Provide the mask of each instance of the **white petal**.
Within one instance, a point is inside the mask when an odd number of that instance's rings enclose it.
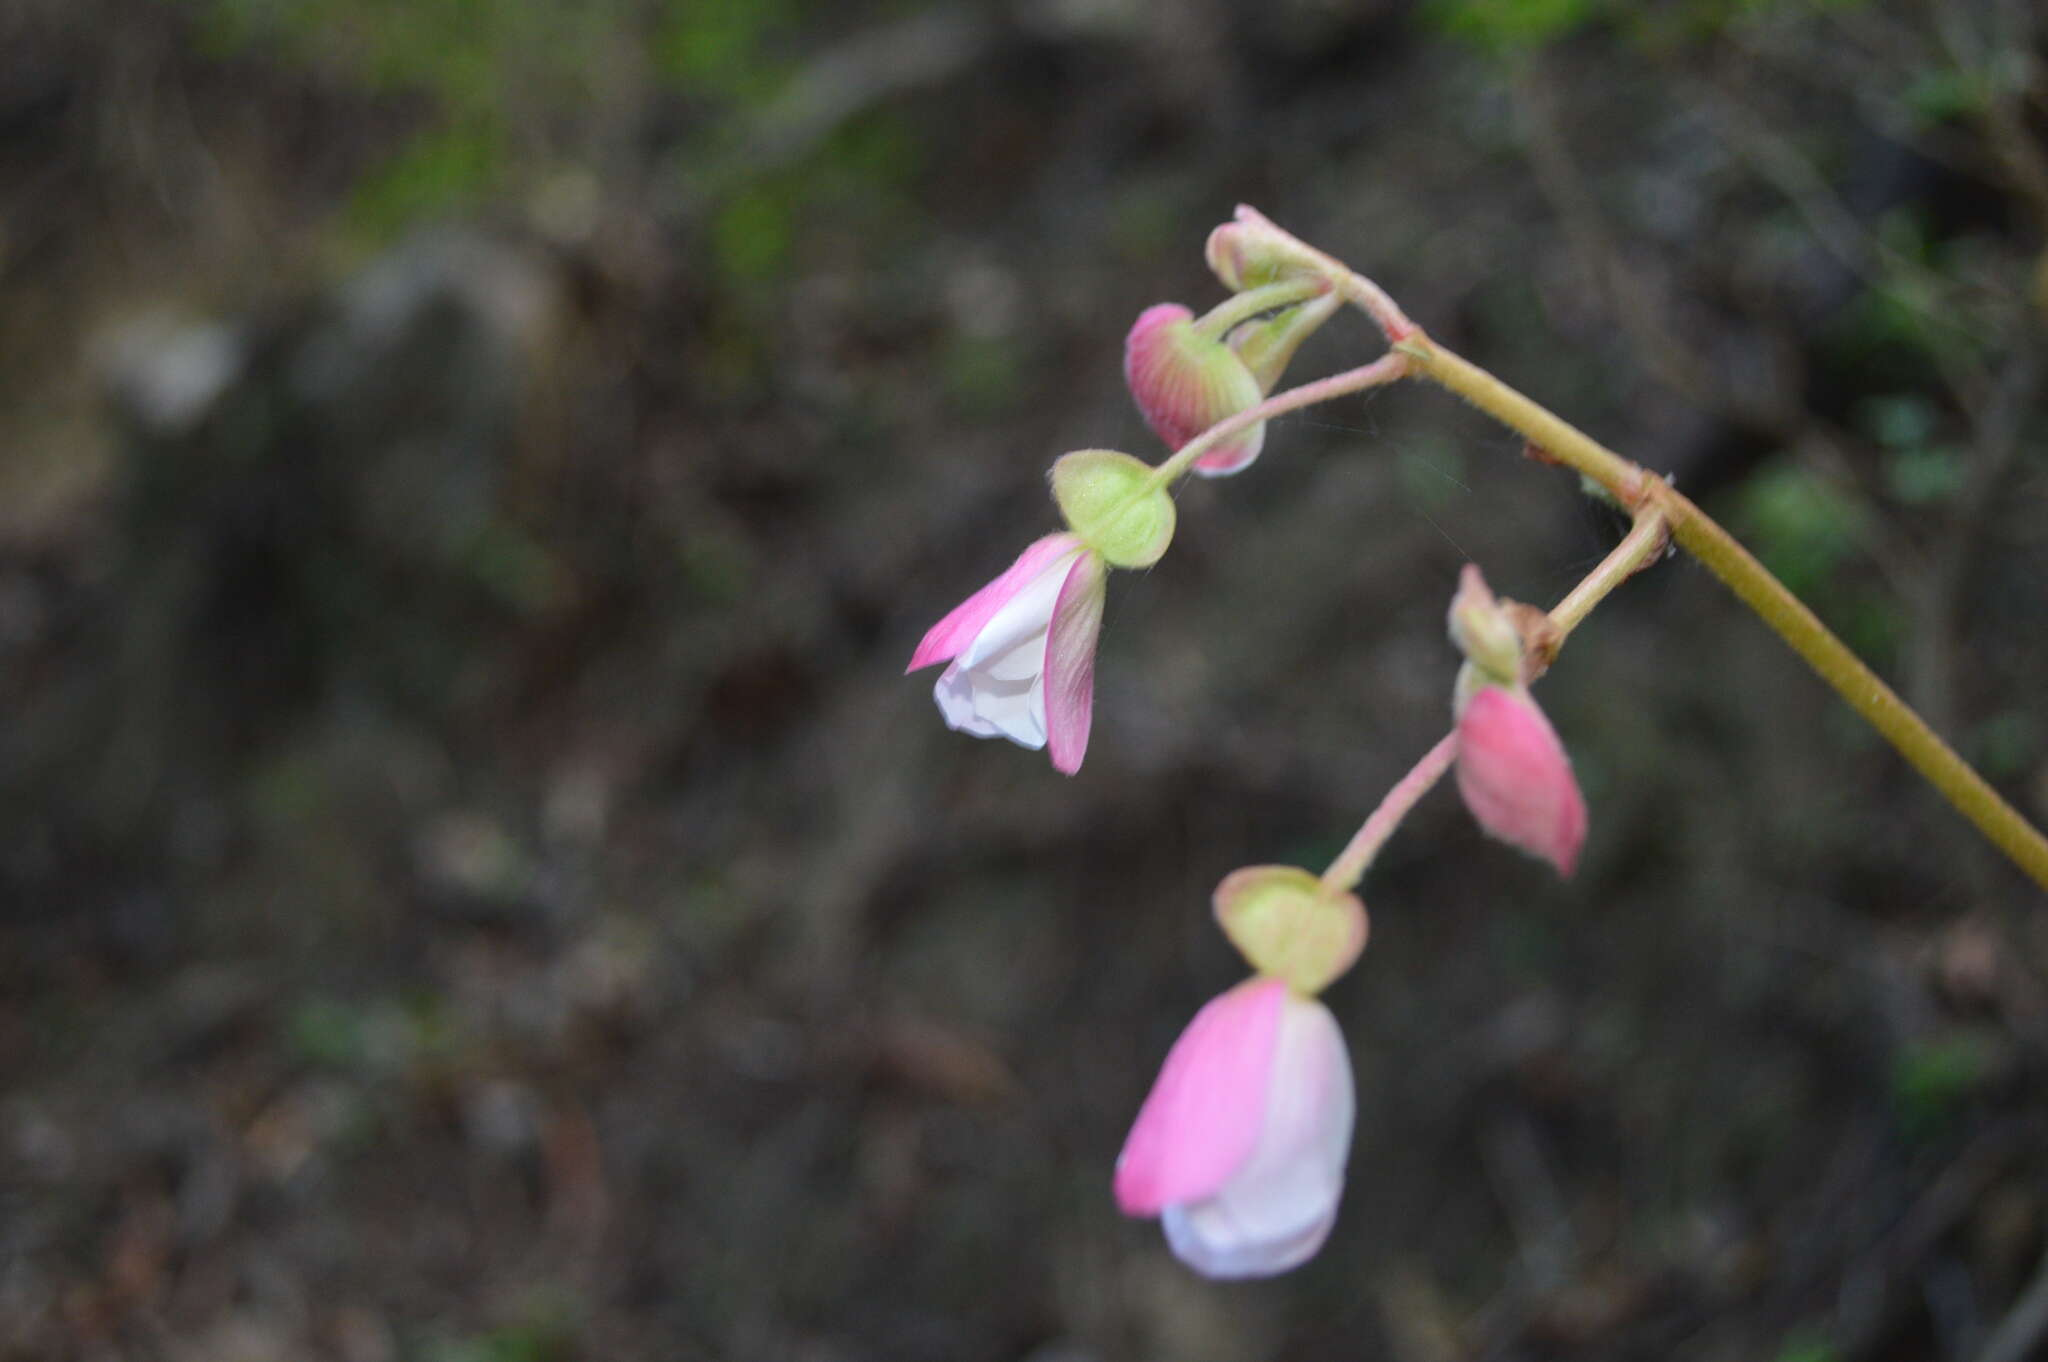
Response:
[[[1205,1211],[1213,1203],[1203,1203],[1197,1208],[1176,1206],[1167,1208],[1160,1217],[1171,1251],[1187,1265],[1211,1279],[1236,1279],[1272,1276],[1289,1270],[1307,1261],[1319,1250],[1337,1219],[1334,1204],[1326,1216],[1292,1237],[1273,1240],[1249,1240],[1215,1223]]]
[[[1300,1264],[1319,1248],[1334,1221],[1341,1196],[1355,1113],[1355,1096],[1348,1055],[1335,1020],[1320,1003],[1290,996],[1285,1003],[1259,1140],[1251,1156],[1216,1193],[1200,1202],[1168,1208],[1161,1217],[1175,1255],[1205,1275],[1227,1277],[1271,1275]]]
[[[1004,737],[1034,751],[1046,743],[1046,722],[1042,674],[1022,681],[1002,681],[977,673],[970,673],[954,663],[943,672],[934,687],[934,698],[948,727],[980,737]]]
[[[1058,557],[999,610],[937,680],[933,695],[948,727],[982,737],[1003,736],[1029,749],[1041,749],[1047,741],[1043,675],[1049,626],[1062,584],[1073,567],[1073,553]]]

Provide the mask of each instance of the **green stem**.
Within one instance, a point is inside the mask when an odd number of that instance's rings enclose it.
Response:
[[[1303,277],[1280,281],[1233,295],[1193,323],[1195,330],[1206,338],[1219,341],[1235,326],[1262,313],[1301,302],[1328,291],[1331,286],[1324,278]]]
[[[1394,352],[1407,356],[1414,369],[1525,436],[1542,454],[1595,480],[1633,511],[1654,507],[1668,522],[1673,539],[1717,577],[1928,780],[1941,795],[2038,884],[2048,889],[2048,842],[1801,602],[1717,522],[1660,478],[1610,450],[1513,389],[1417,332],[1397,343]]]
[[[1669,528],[1661,509],[1650,507],[1639,512],[1630,531],[1599,565],[1549,612],[1548,618],[1557,631],[1553,644],[1562,642],[1593,608],[1619,585],[1654,560],[1669,544]]]
[[[1357,391],[1391,382],[1407,375],[1410,360],[1400,353],[1389,353],[1368,364],[1300,386],[1275,395],[1208,428],[1155,468],[1144,490],[1156,490],[1168,486],[1191,467],[1198,458],[1218,444],[1267,419]]]

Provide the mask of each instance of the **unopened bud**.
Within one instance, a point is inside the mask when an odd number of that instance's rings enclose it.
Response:
[[[1508,685],[1521,683],[1522,639],[1511,613],[1494,597],[1476,564],[1467,563],[1461,573],[1459,586],[1447,616],[1450,637],[1483,680]]]
[[[1322,276],[1330,272],[1325,258],[1276,227],[1250,207],[1239,206],[1234,221],[1220,225],[1212,231],[1205,246],[1205,257],[1213,272],[1227,288],[1239,292],[1285,279],[1307,275]]]
[[[1222,341],[1200,333],[1188,308],[1171,303],[1154,305],[1141,314],[1126,338],[1125,375],[1132,396],[1151,429],[1172,449],[1178,449],[1208,428],[1257,404],[1264,395],[1259,382],[1237,353]],[[1263,448],[1264,422],[1258,423],[1209,449],[1194,462],[1196,471],[1209,476],[1227,475],[1247,468]]]

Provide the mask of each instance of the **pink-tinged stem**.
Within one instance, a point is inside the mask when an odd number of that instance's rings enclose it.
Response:
[[[1347,893],[1358,885],[1374,856],[1414,806],[1450,768],[1457,751],[1456,732],[1447,734],[1390,790],[1347,845],[1319,879],[1325,890]]]
[[[1287,390],[1222,421],[1197,435],[1166,461],[1156,467],[1150,479],[1148,490],[1168,486],[1212,448],[1245,430],[1275,416],[1401,379],[1409,370],[1406,356],[1390,352],[1369,364]]]
[[[1280,228],[1262,214],[1246,205],[1239,205],[1237,219],[1248,224],[1255,223],[1288,240],[1297,250],[1320,263],[1325,274],[1336,282],[1338,290],[1346,300],[1365,311],[1379,327],[1391,345],[1398,345],[1417,332],[1416,326],[1390,296],[1373,281],[1352,271],[1341,262]]]
[[[1434,746],[1387,794],[1320,879],[1328,891],[1347,892],[1356,887],[1375,855],[1421,798],[1436,784],[1456,758],[1457,744],[1455,729]],[[1629,535],[1548,614],[1558,631],[1550,641],[1551,651],[1613,589],[1661,553],[1667,542],[1667,524],[1660,509],[1646,508],[1639,512]]]

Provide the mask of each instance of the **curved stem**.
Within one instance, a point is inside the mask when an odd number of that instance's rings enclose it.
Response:
[[[1547,614],[1556,631],[1553,647],[1571,633],[1592,609],[1619,585],[1651,562],[1664,551],[1669,542],[1669,526],[1661,508],[1649,507],[1639,512],[1630,531],[1599,565]]]
[[[1155,468],[1147,484],[1148,489],[1163,488],[1187,471],[1199,457],[1220,443],[1265,420],[1344,395],[1397,380],[1407,374],[1410,360],[1405,355],[1391,352],[1366,365],[1293,388],[1273,396],[1208,428]]]
[[[1377,852],[1417,802],[1436,784],[1449,768],[1456,755],[1456,731],[1442,738],[1386,795],[1320,878],[1321,885],[1332,892],[1347,892],[1356,887]]]
[[[1207,338],[1220,341],[1236,325],[1262,313],[1301,302],[1328,291],[1330,284],[1322,279],[1305,277],[1280,281],[1233,295],[1194,322],[1196,331]]]
[[[1397,345],[1419,330],[1393,299],[1373,281],[1351,270],[1333,257],[1279,227],[1251,206],[1240,204],[1235,211],[1239,222],[1271,233],[1287,242],[1293,252],[1334,282],[1341,295],[1370,315],[1391,344]]]
[[[2038,884],[2048,889],[2048,842],[1802,603],[1718,523],[1666,482],[1610,450],[1518,392],[1417,332],[1396,344],[1394,352],[1407,356],[1417,373],[1432,379],[1529,439],[1546,456],[1593,479],[1633,511],[1654,506],[1668,521],[1673,539],[1717,577],[1930,782],[1941,795]]]

